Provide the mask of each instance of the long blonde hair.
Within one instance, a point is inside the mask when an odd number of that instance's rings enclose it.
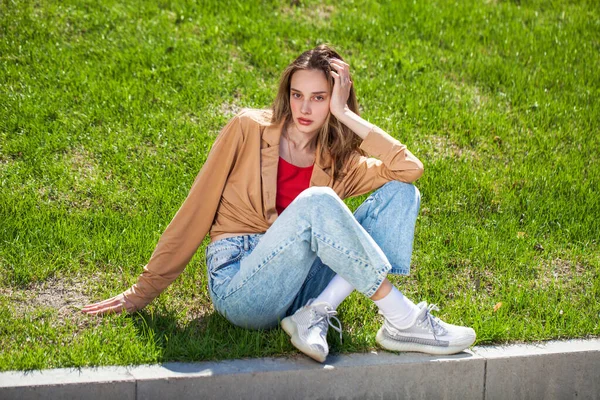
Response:
[[[322,70],[329,84],[329,89],[333,88],[334,80],[330,73],[331,69],[329,60],[333,58],[344,60],[336,51],[325,43],[303,53],[286,67],[281,76],[277,95],[272,105],[272,123],[279,123],[284,121],[285,125],[290,122],[292,117],[290,102],[290,93],[291,79],[294,73],[299,70]],[[343,166],[354,151],[366,155],[359,147],[362,141],[354,132],[340,122],[330,113],[318,134],[317,140],[321,148],[321,157],[328,153],[333,161],[333,175],[335,180],[343,177]],[[354,87],[352,85],[347,103],[349,108],[358,115],[359,111]]]

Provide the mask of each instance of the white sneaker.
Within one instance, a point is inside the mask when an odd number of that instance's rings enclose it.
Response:
[[[313,304],[311,299],[307,305],[299,309],[291,316],[284,318],[281,322],[281,326],[288,335],[291,336],[291,342],[297,349],[319,362],[324,362],[328,354],[329,350],[327,342],[327,335],[328,327],[331,326],[340,333],[340,340],[342,336],[341,324],[338,318],[336,317],[337,313],[332,306],[324,302]],[[338,326],[332,325],[331,320],[332,318],[337,321]]]
[[[384,349],[395,351],[403,351],[420,352],[439,355],[446,355],[458,353],[471,346],[474,342],[476,338],[476,333],[472,328],[453,325],[443,322],[438,318],[433,316],[430,312],[434,310],[440,311],[434,304],[428,306],[426,302],[422,302],[417,305],[420,309],[413,323],[408,327],[404,329],[400,329],[394,326],[384,317],[384,323],[377,333],[376,340]]]

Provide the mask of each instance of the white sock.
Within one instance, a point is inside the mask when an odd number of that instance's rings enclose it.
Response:
[[[396,328],[403,329],[408,328],[412,323],[420,309],[410,300],[405,296],[396,288],[393,286],[391,292],[383,298],[379,300],[374,300],[375,303],[379,308],[381,312],[389,322],[391,322]]]
[[[343,278],[339,275],[337,273],[321,294],[315,299],[313,303],[325,302],[331,305],[335,310],[340,305],[343,300],[351,294],[354,289],[355,288],[351,285]]]

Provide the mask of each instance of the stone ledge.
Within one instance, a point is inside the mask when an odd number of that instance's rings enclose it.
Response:
[[[16,371],[0,373],[0,399],[130,399],[201,398],[205,399],[252,398],[317,398],[324,399],[343,398],[350,399],[411,398],[510,399],[516,398],[547,399],[572,398],[600,398],[600,339],[594,339],[536,344],[475,347],[470,351],[451,356],[435,356],[413,353],[396,354],[387,352],[330,356],[325,364],[319,364],[303,356],[192,363],[170,363],[129,367],[115,367],[64,369],[24,372]]]
[[[536,345],[532,344],[501,346],[491,346],[474,348],[475,353],[486,359],[485,400],[504,399],[600,399],[600,340],[574,340],[566,342],[550,342]]]

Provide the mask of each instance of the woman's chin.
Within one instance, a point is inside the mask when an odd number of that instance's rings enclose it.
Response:
[[[312,124],[308,125],[298,124],[300,123],[295,122],[296,129],[304,134],[315,134],[319,131],[320,127],[317,127],[315,123],[313,122]]]

